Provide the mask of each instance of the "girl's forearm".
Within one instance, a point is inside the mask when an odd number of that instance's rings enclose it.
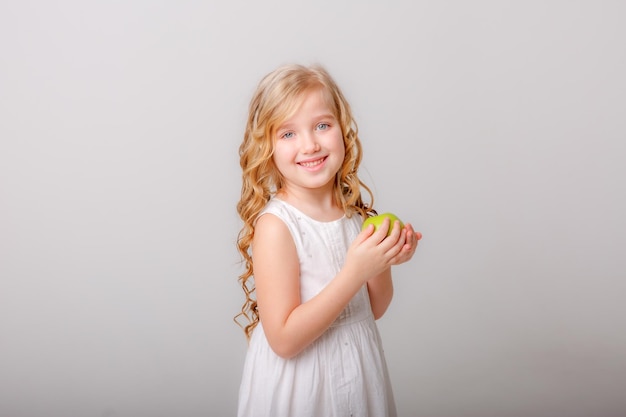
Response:
[[[297,306],[289,315],[279,332],[273,337],[272,349],[280,356],[286,358],[293,357],[303,350],[324,333],[336,319],[363,285],[361,281],[354,278],[354,274],[350,270],[343,269],[323,290],[310,300]]]
[[[367,286],[369,294],[370,302],[373,314],[376,320],[382,317],[392,301],[394,291],[391,271],[390,267],[376,277],[371,279],[367,282]]]

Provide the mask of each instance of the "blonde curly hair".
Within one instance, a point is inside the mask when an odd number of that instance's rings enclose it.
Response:
[[[349,217],[354,213],[358,213],[364,218],[376,213],[373,209],[373,193],[359,178],[357,173],[362,157],[362,147],[358,135],[358,129],[349,105],[341,91],[327,71],[317,64],[309,67],[295,64],[279,67],[262,78],[250,102],[247,122],[242,143],[239,148],[240,163],[242,170],[242,181],[241,196],[237,206],[238,213],[244,224],[238,235],[237,246],[246,269],[238,278],[245,295],[245,300],[240,313],[235,316],[235,322],[242,327],[248,340],[259,321],[253,278],[254,272],[251,249],[256,219],[269,200],[283,185],[283,177],[274,164],[273,155],[276,129],[296,112],[306,92],[318,89],[322,91],[327,105],[341,126],[345,150],[345,156],[341,169],[337,172],[334,184],[335,199]],[[364,203],[362,197],[362,189],[369,194],[369,204]]]

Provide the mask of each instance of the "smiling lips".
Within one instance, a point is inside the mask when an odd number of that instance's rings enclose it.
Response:
[[[317,166],[324,162],[326,159],[326,157],[323,157],[319,159],[306,161],[298,162],[298,165],[308,168],[312,168]]]

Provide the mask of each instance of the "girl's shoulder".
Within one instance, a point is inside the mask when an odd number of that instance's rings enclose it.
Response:
[[[259,217],[263,215],[268,213],[276,215],[281,218],[291,212],[290,208],[293,208],[283,201],[277,198],[271,198],[266,204],[259,214]]]
[[[301,218],[294,207],[285,202],[275,198],[272,198],[261,211],[256,219],[255,232],[255,238],[271,239],[275,244],[278,240],[287,238],[290,234],[290,239],[294,240],[297,246],[297,241],[302,232],[302,227]],[[288,235],[283,234],[283,231],[288,231]]]
[[[257,218],[257,221],[266,214],[271,214],[277,217],[289,226],[295,224],[298,217],[296,209],[285,202],[281,200],[276,198],[271,198],[267,203],[263,209],[262,209]]]

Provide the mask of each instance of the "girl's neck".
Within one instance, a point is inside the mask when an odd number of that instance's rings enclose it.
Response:
[[[283,189],[276,192],[276,197],[290,204],[308,216],[319,221],[332,221],[340,218],[344,215],[344,211],[336,202],[332,192],[318,193],[299,193],[296,191],[288,191]]]

